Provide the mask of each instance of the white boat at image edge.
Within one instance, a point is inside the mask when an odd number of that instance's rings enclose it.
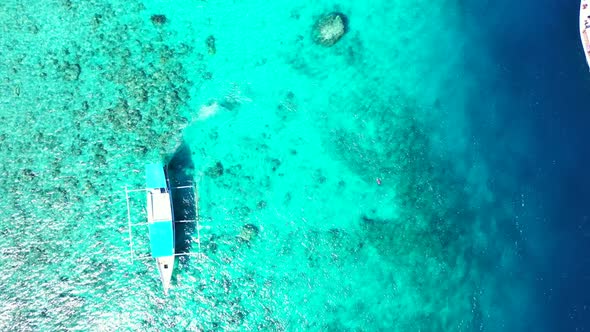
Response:
[[[590,26],[590,0],[581,0],[580,7],[580,14],[579,18],[580,34],[586,60],[590,71],[590,40],[589,36],[590,30],[589,32]]]

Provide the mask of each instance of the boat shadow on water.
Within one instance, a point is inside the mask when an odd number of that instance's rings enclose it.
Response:
[[[168,164],[168,175],[171,188],[195,185],[194,174],[194,164],[191,158],[191,151],[187,144],[183,142],[173,155]],[[175,189],[171,190],[173,208],[173,216],[175,221],[190,220],[195,221],[198,217],[198,211],[197,200],[198,196],[196,185],[193,190],[189,188]],[[174,230],[175,240],[175,253],[180,254],[191,253],[193,244],[197,238],[197,226],[196,222],[176,222]],[[183,255],[178,258],[181,266],[189,264],[191,255]]]

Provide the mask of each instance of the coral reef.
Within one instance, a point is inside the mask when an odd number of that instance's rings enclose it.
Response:
[[[343,13],[334,12],[323,15],[316,20],[312,29],[312,40],[317,44],[328,47],[332,46],[338,42],[345,34],[348,30],[348,19]]]
[[[155,14],[150,17],[151,22],[155,25],[162,25],[166,23],[167,21],[167,17],[164,15],[159,14]]]
[[[208,52],[210,55],[214,55],[216,52],[216,41],[214,36],[212,35],[211,35],[206,38],[206,44]]]

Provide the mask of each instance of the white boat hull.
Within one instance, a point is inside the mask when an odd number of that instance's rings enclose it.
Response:
[[[580,15],[579,19],[580,31],[580,35],[587,63],[590,70],[590,0],[581,0],[580,7]]]

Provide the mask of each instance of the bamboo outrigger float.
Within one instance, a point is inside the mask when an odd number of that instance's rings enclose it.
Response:
[[[200,238],[198,220],[198,214],[195,220],[174,220],[174,212],[171,193],[171,190],[193,188],[195,195],[195,210],[199,209],[197,205],[198,200],[196,195],[197,191],[194,185],[177,187],[171,187],[167,175],[166,168],[160,163],[146,164],[146,188],[129,190],[125,188],[126,197],[128,212],[128,226],[131,256],[132,262],[134,255],[133,248],[132,227],[146,225],[148,225],[151,257],[155,259],[165,294],[167,294],[170,288],[172,275],[176,256],[190,255],[190,253],[175,253],[174,223],[180,223],[193,222],[197,223],[197,242],[200,250]],[[146,200],[147,222],[133,224],[131,221],[131,211],[129,203],[129,192],[146,191]]]
[[[589,37],[590,31],[590,0],[581,0],[580,7],[579,23],[580,29],[580,35],[585,55],[587,63],[590,69],[590,35]]]

